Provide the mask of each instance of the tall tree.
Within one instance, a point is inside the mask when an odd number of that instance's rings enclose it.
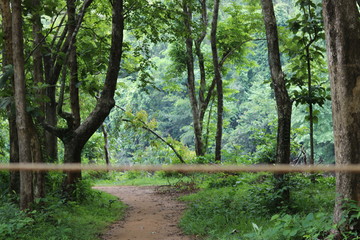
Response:
[[[321,75],[324,75],[322,70],[324,63],[325,64],[323,52],[325,51],[323,47],[324,34],[323,30],[322,17],[318,14],[321,9],[321,3],[316,4],[311,0],[298,0],[295,5],[300,8],[301,13],[297,14],[295,18],[288,20],[289,26],[294,35],[288,40],[292,41],[286,47],[291,59],[289,65],[293,74],[293,76],[289,78],[289,82],[297,86],[296,90],[293,91],[294,99],[296,106],[300,103],[308,105],[308,114],[306,117],[309,121],[310,153],[309,163],[314,165],[314,157],[315,153],[314,148],[314,123],[318,122],[318,110],[314,110],[316,105],[322,106],[325,102],[327,98],[326,91],[321,80],[325,81],[324,76],[322,79]]]
[[[215,0],[214,5],[212,25],[211,32],[211,46],[213,59],[214,75],[214,79],[216,83],[217,93],[217,125],[216,136],[215,157],[215,161],[221,161],[221,151],[222,139],[223,117],[223,85],[221,75],[221,67],[219,61],[217,43],[217,34],[218,20],[220,0]]]
[[[211,98],[212,92],[216,83],[214,81],[211,85],[206,96],[206,77],[205,72],[204,57],[201,49],[201,45],[207,33],[207,8],[206,0],[200,1],[201,5],[201,30],[198,38],[194,40],[194,36],[196,35],[193,30],[193,15],[194,3],[190,1],[186,0],[182,1],[183,17],[185,32],[186,59],[187,75],[187,85],[193,119],[193,124],[195,139],[195,151],[197,156],[202,156],[205,154],[205,150],[203,134],[203,123],[206,110]],[[199,63],[200,73],[200,86],[199,97],[197,97],[196,87],[196,83],[193,46],[195,41],[195,48]]]
[[[12,95],[14,90],[13,77],[11,71],[13,63],[12,42],[12,23],[11,16],[10,1],[6,0],[0,0],[0,7],[2,18],[2,23],[4,43],[3,58],[3,72],[9,72],[10,79],[11,91],[10,95]],[[8,113],[9,131],[10,141],[10,163],[19,163],[19,152],[17,131],[16,124],[16,119],[13,104],[10,104],[7,109]],[[19,192],[19,171],[11,171],[10,176],[10,192]]]
[[[32,162],[31,147],[31,118],[26,110],[26,94],[25,77],[24,58],[24,54],[22,20],[22,11],[21,0],[12,0],[12,40],[13,54],[14,76],[14,98],[16,110],[16,122],[18,135],[19,151],[19,161],[23,163],[28,163]],[[20,208],[25,209],[29,207],[33,200],[32,177],[32,172],[28,171],[20,171]]]
[[[278,36],[276,20],[272,0],[262,0],[262,7],[264,18],[268,48],[268,58],[270,69],[277,107],[278,120],[277,147],[276,163],[284,164],[288,164],[290,160],[290,138],[291,122],[292,102],[287,91],[285,77],[281,66]]]
[[[355,1],[351,0],[323,0],[323,12],[328,62],[331,84],[331,89],[333,118],[334,138],[336,164],[360,164],[360,62],[360,15]],[[338,172],[336,175],[336,190],[337,194],[336,203],[334,211],[334,219],[335,223],[339,224],[343,218],[348,219],[351,212],[347,211],[346,204],[349,201],[355,201],[359,206],[360,202],[360,174]],[[360,234],[360,221],[353,223],[347,222],[347,226],[338,226],[346,228],[336,230],[336,239],[341,239],[341,230],[346,230],[353,224],[352,228]]]
[[[113,14],[112,15],[112,23],[111,44],[108,67],[101,94],[98,98],[95,108],[93,110],[83,122],[77,127],[73,125],[74,114],[66,114],[67,126],[66,128],[59,128],[48,124],[44,124],[47,130],[51,131],[61,139],[64,145],[64,161],[70,163],[81,163],[81,152],[85,144],[95,131],[100,127],[104,120],[108,115],[115,104],[114,95],[116,88],[118,75],[122,53],[123,41],[124,17],[123,4],[123,0],[115,0],[111,2]],[[81,173],[67,172],[66,187],[67,189],[81,178]],[[81,15],[78,19],[76,28],[73,35],[73,38],[79,30],[83,15]],[[89,0],[83,4],[83,10],[93,1]],[[72,49],[71,42],[73,39],[69,42],[68,50]],[[84,10],[81,14],[85,14]],[[68,54],[71,51],[67,51]]]
[[[268,58],[276,102],[278,119],[277,128],[278,126],[277,135],[277,140],[276,163],[283,164],[289,164],[290,160],[290,140],[291,124],[292,102],[289,96],[286,86],[285,77],[281,66],[277,26],[272,0],[262,0],[262,10],[264,19],[268,49]],[[289,191],[283,191],[281,196],[284,201],[289,200]],[[279,180],[278,188],[282,188],[283,174],[275,175]]]
[[[39,86],[44,83],[43,73],[42,48],[42,39],[43,37],[41,33],[42,27],[40,12],[41,3],[40,0],[32,0],[32,6],[31,10],[32,18],[33,44],[33,55],[32,53],[33,61],[33,81],[35,85]],[[31,145],[33,162],[41,163],[44,162],[43,150],[43,146],[45,146],[45,142],[43,139],[45,132],[44,130],[36,127],[37,126],[32,126],[31,141]],[[45,177],[44,172],[34,172],[34,198],[41,198],[45,197]],[[34,93],[40,98],[45,95],[44,88],[40,88]],[[44,111],[45,105],[42,101],[39,105],[42,112]],[[44,120],[38,117],[37,119],[34,119],[35,124],[39,125],[38,122]]]

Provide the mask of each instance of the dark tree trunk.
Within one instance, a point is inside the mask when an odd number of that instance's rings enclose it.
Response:
[[[104,140],[104,152],[106,165],[110,165],[110,158],[109,147],[108,134],[106,129],[105,124],[102,124],[101,129],[103,134]]]
[[[214,5],[213,18],[212,22],[211,37],[211,45],[213,62],[214,72],[214,78],[216,83],[217,91],[217,127],[216,136],[215,157],[215,161],[221,161],[222,138],[223,116],[223,90],[222,81],[218,56],[217,43],[216,35],[217,33],[217,28],[219,8],[220,0],[215,0]]]
[[[26,110],[25,83],[24,58],[23,47],[22,18],[21,0],[12,0],[12,30],[13,52],[14,76],[14,87],[15,89],[14,96],[16,111],[16,119],[19,142],[19,161],[23,163],[28,163],[32,162],[31,149],[31,132],[28,130],[32,127],[30,123],[31,119]],[[33,200],[32,177],[32,172],[28,171],[20,171],[20,209],[28,209]]]
[[[9,118],[8,116],[10,135],[10,163],[19,163],[19,153],[18,138],[16,124],[16,119],[14,111],[15,110],[9,109]],[[19,171],[11,171],[10,174],[10,192],[20,193],[20,175]]]
[[[277,144],[276,157],[276,163],[281,164],[290,164],[290,138],[291,124],[292,102],[287,92],[285,80],[281,65],[279,48],[277,27],[273,4],[272,0],[262,0],[262,10],[264,19],[268,49],[268,58],[274,91],[276,100],[278,120]],[[289,202],[290,194],[288,190],[282,192],[286,179],[283,174],[276,174],[277,182],[276,188],[280,190],[282,194],[281,199],[284,202]]]
[[[323,11],[328,61],[331,84],[332,107],[333,115],[334,139],[336,164],[360,164],[360,15],[355,1],[351,0],[323,0]],[[344,204],[349,200],[355,201],[360,206],[360,174],[338,172],[336,175],[336,191],[337,195],[336,204],[334,210],[334,222],[339,223],[342,218],[348,218],[345,214],[346,210]],[[360,222],[358,221],[354,226],[354,230],[360,232]],[[336,239],[341,239],[340,234],[341,228],[336,231]],[[342,226],[344,230],[348,230],[349,226]]]
[[[74,130],[80,126],[80,110],[78,84],[78,68],[76,48],[76,11],[75,0],[67,0],[68,30],[68,41],[70,44],[68,66],[70,70],[70,99],[71,115],[73,120],[70,124],[72,125],[67,127]],[[67,163],[72,163],[81,164],[81,151],[82,147],[77,146],[77,141],[75,137],[73,144],[72,141],[64,143],[65,153],[65,161],[72,161]],[[66,186],[70,186],[77,182],[81,179],[81,172],[68,172],[67,175]],[[73,158],[68,157],[73,155]],[[79,147],[80,150],[76,149]]]
[[[64,162],[67,163],[81,163],[81,153],[83,146],[79,145],[79,141],[77,138],[73,138],[69,140],[63,140],[64,146]],[[82,176],[81,171],[73,171],[71,172],[66,172],[67,176],[65,182],[64,190],[70,194],[70,197],[74,188],[74,184],[75,184],[80,180]]]
[[[46,91],[46,95],[49,99],[49,102],[46,103],[45,110],[45,121],[50,125],[55,126],[57,125],[56,108],[56,102],[55,97],[56,89],[55,85],[53,85],[48,87]],[[58,157],[58,146],[57,139],[56,135],[46,130],[45,135],[45,149],[47,158],[47,162],[48,161],[53,163],[57,161]]]
[[[0,7],[2,19],[2,24],[4,44],[3,59],[3,69],[5,72],[5,66],[9,65],[13,65],[12,54],[12,22],[11,17],[10,2],[7,0],[0,0]],[[17,137],[16,121],[15,112],[12,104],[7,109],[8,113],[9,131],[10,140],[9,138],[10,146],[10,163],[18,163],[19,161],[18,136]],[[18,171],[10,171],[10,192],[14,192],[19,193],[20,187],[20,175]],[[13,86],[13,78],[12,76],[10,82],[12,87],[12,91],[14,91]]]
[[[76,128],[80,125],[80,106],[79,102],[78,77],[78,67],[76,47],[76,36],[72,42],[70,51],[69,56],[70,80],[70,98],[71,112],[73,116],[74,120],[73,127]],[[75,0],[67,0],[68,10],[68,21],[69,25],[68,27],[69,31],[68,35],[71,39],[76,29],[76,15]]]
[[[308,103],[309,109],[309,121],[310,129],[309,127],[310,135],[310,156],[309,161],[312,166],[314,163],[314,126],[313,113],[312,94],[312,83],[311,64],[311,60],[310,51],[309,49],[310,45],[307,45],[306,48],[307,69],[308,79],[308,93],[309,105]],[[313,180],[314,181],[315,181],[314,177]]]
[[[42,56],[42,39],[43,37],[41,33],[42,29],[40,14],[40,9],[41,4],[39,0],[33,0],[32,3],[33,6],[32,11],[33,34],[34,38],[34,49],[33,53],[34,81],[35,84],[44,83],[43,71]],[[44,161],[42,150],[45,143],[43,136],[44,136],[45,132],[43,129],[37,128],[34,124],[30,130],[32,130],[31,137],[31,145],[33,162],[39,163],[43,163]],[[45,197],[45,176],[44,172],[34,172],[34,198],[41,198]],[[45,96],[45,92],[42,88],[36,92],[40,96]],[[45,110],[45,104],[41,102],[40,104],[40,109],[43,113]],[[37,119],[40,121],[43,121],[42,117]]]

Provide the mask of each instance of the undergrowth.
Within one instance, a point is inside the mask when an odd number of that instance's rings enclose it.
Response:
[[[31,210],[27,211],[20,211],[14,201],[11,195],[7,194],[3,194],[0,199],[1,203],[0,210],[0,239],[15,240],[92,240],[99,239],[99,234],[112,222],[121,218],[124,212],[125,206],[113,196],[105,193],[90,189],[89,185],[85,182],[76,187],[77,197],[74,201],[70,201],[53,192],[48,194],[46,198],[37,199]]]
[[[275,178],[270,174],[256,174],[247,173],[233,175],[221,174],[213,175],[207,179],[207,186],[202,191],[180,198],[188,204],[188,208],[180,222],[180,226],[186,234],[201,236],[205,239],[217,239],[266,240],[282,240],[323,239],[329,232],[332,226],[332,212],[335,198],[334,189],[335,185],[334,178],[318,176],[316,183],[312,183],[310,176],[299,174],[289,175],[285,188],[290,189],[290,200],[288,204],[278,203],[281,190],[274,188]]]

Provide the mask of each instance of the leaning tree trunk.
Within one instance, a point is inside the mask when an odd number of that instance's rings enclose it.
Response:
[[[290,164],[290,137],[291,123],[292,103],[287,91],[284,75],[281,65],[276,20],[272,0],[262,0],[262,9],[265,25],[268,50],[268,58],[274,91],[276,100],[278,120],[277,145],[276,156],[276,163],[281,164]],[[278,181],[277,189],[281,190],[285,183],[284,174],[276,174],[275,176]],[[281,197],[284,202],[288,202],[290,195],[289,190],[281,191],[282,195]]]
[[[13,52],[14,76],[14,98],[16,110],[16,120],[19,142],[19,161],[22,163],[28,163],[32,162],[31,150],[31,146],[30,142],[31,138],[29,130],[31,126],[30,121],[32,120],[26,110],[26,100],[25,91],[26,93],[25,80],[23,43],[22,22],[22,15],[21,0],[12,0],[12,30]],[[32,172],[28,171],[20,171],[20,209],[28,209],[33,200],[32,179]]]
[[[326,39],[326,43],[331,84],[331,89],[333,118],[334,138],[336,164],[360,164],[360,16],[355,0],[323,0],[323,11]],[[337,195],[336,204],[334,210],[334,222],[339,224],[342,218],[348,218],[346,208],[344,204],[348,201],[354,201],[360,206],[360,174],[340,172],[336,174],[336,189]],[[360,221],[354,223],[353,229],[360,232]],[[340,233],[340,229],[335,231],[337,239],[341,239]],[[344,230],[349,229],[351,223],[347,222]]]

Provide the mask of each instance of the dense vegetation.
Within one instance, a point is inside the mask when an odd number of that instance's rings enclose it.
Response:
[[[99,239],[99,234],[103,232],[109,224],[122,218],[126,207],[116,197],[98,191],[92,190],[89,180],[84,180],[76,186],[74,194],[75,198],[70,201],[59,191],[60,186],[57,185],[62,174],[53,173],[48,176],[52,186],[47,186],[48,193],[45,198],[38,198],[35,203],[31,206],[31,211],[20,211],[16,203],[19,197],[13,193],[9,193],[7,189],[2,188],[0,213],[0,239],[37,239],[66,240],[76,239],[81,240]],[[0,173],[0,176],[4,184],[8,182],[8,173]]]
[[[360,28],[358,7],[355,1],[342,0],[330,5],[331,0],[263,0],[259,1],[245,0],[178,0],[174,1],[120,0],[60,0],[0,0],[2,28],[0,41],[2,69],[0,83],[0,163],[7,163],[188,164],[256,164],[283,163],[288,164],[359,163],[358,110],[359,103],[358,70],[346,66],[358,66],[360,52]],[[324,239],[332,231],[335,239],[357,239],[353,235],[360,231],[359,210],[353,202],[359,202],[359,175],[338,174],[336,191],[333,177],[312,175],[233,174],[195,175],[184,177],[203,190],[182,199],[189,203],[189,209],[180,224],[187,233],[223,239],[239,238],[250,239]],[[61,239],[72,239],[73,216],[81,216],[84,221],[92,216],[88,209],[97,206],[108,206],[95,219],[109,221],[119,216],[101,217],[124,207],[105,196],[93,192],[85,180],[127,178],[137,181],[139,173],[130,172],[125,174],[66,172],[61,174],[20,171],[1,174],[0,236],[10,239],[27,235],[29,229],[41,239],[56,235]],[[166,173],[155,173],[156,179],[162,182],[168,177]],[[180,175],[170,177],[169,185],[184,178]],[[337,37],[331,29],[333,24],[344,37]],[[334,8],[344,13],[332,18]],[[56,233],[54,226],[62,226],[63,232]],[[334,222],[330,218],[335,201]]]

